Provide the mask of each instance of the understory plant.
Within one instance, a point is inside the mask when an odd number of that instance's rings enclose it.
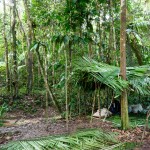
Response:
[[[0,126],[4,125],[3,124],[3,118],[5,114],[8,110],[8,106],[4,103],[1,107],[0,105]]]

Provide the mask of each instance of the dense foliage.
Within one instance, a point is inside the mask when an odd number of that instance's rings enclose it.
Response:
[[[127,75],[128,81],[124,81],[119,78],[120,50],[120,1],[116,0],[94,0],[45,0],[41,1],[37,0],[23,0],[17,2],[15,11],[13,11],[14,5],[10,1],[6,1],[6,10],[0,12],[0,28],[2,32],[0,34],[0,85],[0,100],[2,104],[7,98],[13,102],[26,94],[33,95],[40,93],[44,98],[46,94],[45,103],[46,107],[53,102],[60,112],[66,103],[69,116],[80,114],[85,114],[90,112],[92,108],[93,97],[95,96],[98,102],[100,96],[102,106],[109,106],[113,96],[119,96],[120,91],[125,87],[128,89],[129,103],[140,102],[142,101],[145,108],[149,103],[150,92],[149,88],[150,80],[150,72],[149,68],[150,60],[150,47],[149,43],[150,33],[149,29],[150,25],[149,20],[149,1],[142,0],[140,1],[128,1],[127,6],[127,37],[126,41],[127,45]],[[104,86],[94,87],[95,79],[101,82]],[[91,83],[92,88],[88,88],[80,84],[83,80],[85,84]],[[79,60],[79,57],[86,57],[88,61]],[[74,63],[78,60],[78,66]],[[80,74],[79,70],[84,73]],[[1,2],[1,8],[3,8]]]

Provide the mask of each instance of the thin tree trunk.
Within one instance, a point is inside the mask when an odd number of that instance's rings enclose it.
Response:
[[[13,67],[11,70],[9,67],[10,73],[10,90],[11,96],[11,100],[13,100],[13,88],[14,90],[13,83]],[[11,44],[12,42],[12,17],[13,19],[12,14],[12,10],[13,10],[11,6],[9,9],[10,18],[9,16],[10,27],[9,25],[10,30],[10,34]],[[13,66],[13,59],[11,59],[10,62],[10,66]]]
[[[27,39],[26,35],[25,30],[24,28],[21,20],[17,9],[16,10],[16,14],[20,23],[20,26],[23,33],[23,38],[24,36],[26,40]]]
[[[109,43],[109,47],[111,56],[110,59],[111,57],[110,63],[113,64],[118,64],[118,62],[116,52],[116,37],[115,33],[114,20],[113,6],[113,2],[114,1],[110,0],[109,5],[109,7],[110,11],[109,9],[110,21],[110,28]]]
[[[103,52],[102,39],[103,31],[101,21],[101,11],[100,11],[102,7],[100,5],[99,8],[99,17],[100,19],[98,23],[99,39],[100,39],[99,42],[99,46],[98,44],[99,48],[99,58],[102,59],[104,55]]]
[[[65,54],[65,61],[66,59],[65,66],[65,93],[66,107],[66,129],[68,130],[69,116],[69,112],[68,99],[68,73],[67,75],[68,71],[67,66],[68,68],[67,54],[66,50],[64,50]]]
[[[70,40],[68,46],[69,54],[69,58],[68,56],[69,62],[69,67],[68,72],[71,76],[72,68],[72,49],[71,45],[72,47],[72,43]],[[71,101],[71,95],[72,91],[71,78],[69,78],[67,85],[68,83],[68,105]],[[68,106],[68,112],[70,120],[71,118],[71,108],[73,106],[70,106],[69,108]]]
[[[118,66],[119,66],[119,64],[117,56],[117,52],[115,51],[117,51],[116,40],[116,35],[114,23],[114,17],[113,6],[114,8],[113,4],[113,0],[110,0],[111,13],[112,17],[111,16],[112,22],[112,42],[113,46],[112,44],[113,51],[112,55],[115,56],[111,59],[115,61],[113,63]]]
[[[94,95],[93,98],[92,107],[92,111],[90,123],[92,126],[93,118],[94,111],[95,105],[96,93],[96,89],[95,92],[92,94]]]
[[[45,66],[45,77],[48,83],[48,71],[47,73],[48,69],[48,64],[47,57],[47,53],[46,48],[44,52]],[[46,98],[45,103],[45,116],[47,120],[48,118],[48,90],[46,90],[46,93],[45,100]]]
[[[20,26],[21,30],[20,30],[22,33],[23,34],[22,39],[22,50],[24,53],[25,54],[26,47],[27,39],[27,35],[26,35],[24,27],[22,21],[21,21],[19,13],[17,9],[16,8],[16,13]],[[25,60],[25,64],[27,64],[26,59]]]
[[[78,113],[80,117],[81,114],[81,88],[80,86],[78,93]]]
[[[3,0],[3,32],[4,40],[5,54],[6,69],[6,77],[7,91],[9,94],[10,90],[10,76],[9,67],[8,52],[8,43],[6,33],[6,26],[5,28],[6,24],[6,9],[5,0]]]
[[[13,98],[16,98],[18,94],[18,80],[17,65],[17,58],[16,43],[16,0],[13,0],[13,5],[14,3],[13,8],[13,15],[12,30],[12,36],[13,40],[12,44],[13,56],[13,85],[14,89],[13,94]]]
[[[35,50],[36,51],[37,59],[39,64],[40,70],[44,80],[46,89],[47,90],[50,97],[53,103],[56,107],[60,114],[61,112],[62,114],[61,106],[60,108],[59,104],[55,98],[49,85],[47,80],[45,76],[43,64],[42,66],[42,60],[41,62],[39,50],[40,45],[39,42]]]
[[[109,59],[109,64],[112,64],[114,60],[114,51],[113,42],[114,44],[113,39],[113,25],[114,27],[113,21],[113,17],[112,4],[112,0],[109,0],[109,12],[110,20],[109,18],[110,25],[109,40],[109,48],[108,53],[110,54],[109,57],[110,61]]]
[[[33,85],[33,58],[32,60],[33,56],[31,55],[33,55],[31,51],[30,52],[31,45],[34,40],[34,32],[32,26],[32,22],[30,16],[30,12],[28,6],[28,0],[23,0],[25,11],[25,12],[27,16],[28,33],[27,39],[28,53],[28,64],[27,69],[28,75],[27,88],[27,92],[29,95],[32,91]]]
[[[37,77],[38,82],[37,80],[38,88],[40,87],[40,80],[41,74],[40,69],[39,65],[40,66],[38,62],[38,79]]]
[[[102,60],[103,58],[104,62],[109,63],[109,59],[108,48],[106,47],[107,43],[107,35],[105,31],[106,29],[105,25],[103,25],[103,32],[102,30],[103,38],[102,36],[103,40],[102,42],[103,48],[103,55],[104,53]],[[101,21],[106,22],[106,12],[107,10],[105,4],[103,7],[104,14],[103,12],[103,20]]]
[[[101,114],[100,101],[100,86],[98,89],[98,104],[99,116],[100,121],[101,119]]]
[[[92,50],[92,45],[91,40],[88,45],[89,51],[89,57],[92,58],[92,53],[93,55]]]
[[[120,38],[120,74],[123,80],[126,80],[126,0],[121,0],[121,15],[120,17],[121,21]],[[124,89],[121,95],[121,125],[123,130],[125,130],[129,128],[129,124],[128,109],[127,91],[128,90]]]
[[[52,54],[53,59],[52,72],[52,80],[54,86],[55,84],[55,65],[54,67],[55,63],[55,43],[54,42],[52,43],[53,55]]]

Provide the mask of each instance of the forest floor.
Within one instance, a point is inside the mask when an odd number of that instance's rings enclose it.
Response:
[[[72,118],[69,122],[69,129],[67,132],[66,128],[66,124],[65,120],[61,118],[55,110],[54,108],[49,108],[48,113],[49,118],[46,120],[44,116],[44,109],[39,109],[34,115],[24,114],[23,111],[11,112],[7,113],[5,121],[4,126],[0,127],[0,144],[4,144],[8,142],[16,140],[29,139],[37,137],[41,137],[51,135],[58,135],[72,133],[78,130],[92,128],[101,128],[106,131],[111,132],[117,132],[118,134],[118,140],[122,141],[123,142],[129,142],[140,143],[141,141],[142,136],[144,127],[137,127],[133,129],[131,129],[127,131],[123,131],[115,127],[114,126],[110,121],[105,121],[105,122],[98,120],[100,119],[93,118],[93,122],[91,124],[90,121],[90,117],[80,117]],[[144,144],[138,148],[135,148],[135,150],[150,150],[150,132],[146,131],[143,141]]]

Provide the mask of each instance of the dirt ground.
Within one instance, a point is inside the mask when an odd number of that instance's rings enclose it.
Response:
[[[65,120],[61,118],[58,114],[53,108],[49,108],[48,114],[49,118],[46,120],[44,117],[44,111],[43,109],[39,109],[36,114],[32,115],[26,115],[22,112],[21,111],[8,113],[6,116],[7,119],[5,121],[5,126],[1,127],[0,128],[0,144],[4,144],[10,141],[26,139],[29,139],[37,137],[42,137],[50,135],[55,135],[66,134],[74,132],[81,129],[94,128],[101,128],[106,131],[111,132],[118,132],[118,140],[122,141],[123,142],[133,142],[140,143],[141,141],[142,136],[144,127],[140,127],[133,129],[131,129],[127,131],[123,131],[113,127],[112,123],[107,121],[105,122],[101,121],[98,119],[94,118],[92,123],[90,123],[90,118],[86,117],[84,117],[72,118],[69,122],[69,129],[67,132],[66,128],[66,124]],[[144,136],[143,141],[144,144],[138,148],[135,148],[135,150],[150,150],[150,132],[146,131]]]

